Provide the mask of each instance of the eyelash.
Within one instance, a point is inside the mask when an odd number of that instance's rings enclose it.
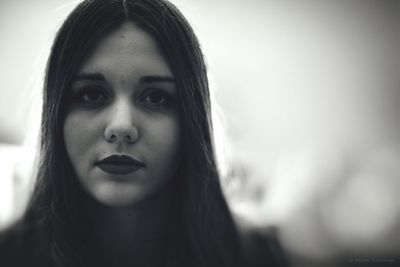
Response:
[[[111,96],[104,89],[100,87],[91,86],[83,88],[77,93],[72,97],[72,102],[79,105],[90,108],[96,108],[102,106],[111,100]],[[166,109],[172,107],[174,103],[174,96],[166,91],[159,89],[155,89],[151,88],[144,91],[139,98],[139,103],[150,109],[160,109],[162,108]],[[157,103],[153,102],[149,99],[155,97],[160,98]],[[96,99],[94,100],[90,100],[89,94],[93,94],[94,92]]]
[[[173,96],[169,93],[163,90],[157,89],[149,89],[144,92],[144,94],[140,97],[139,101],[143,104],[152,108],[166,108],[170,107],[173,103]],[[161,97],[161,98],[160,102],[155,103],[151,103],[150,97]]]
[[[78,104],[81,105],[91,107],[96,107],[101,106],[107,102],[110,98],[109,94],[103,89],[99,87],[89,86],[91,87],[86,87],[80,90],[73,98],[73,102]],[[91,101],[89,97],[88,99],[88,94],[94,94],[92,93],[96,94],[96,97],[100,97],[100,99],[95,100]]]

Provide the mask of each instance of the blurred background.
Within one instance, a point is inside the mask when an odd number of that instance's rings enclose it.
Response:
[[[364,0],[333,1],[231,0],[172,0],[189,19],[198,35],[206,58],[215,102],[216,140],[225,193],[235,214],[261,229],[272,227],[278,228],[278,237],[293,266],[340,266],[342,261],[397,266],[395,257],[400,255],[400,89],[399,26],[400,10],[398,1]],[[45,64],[54,35],[63,20],[78,2],[69,0],[11,1],[0,0],[0,152],[0,228],[6,226],[21,214],[32,189],[35,157],[40,119],[41,93]]]

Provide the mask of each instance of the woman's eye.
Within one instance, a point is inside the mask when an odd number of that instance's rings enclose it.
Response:
[[[86,92],[84,92],[81,96],[82,100],[89,102],[98,102],[104,99],[104,94],[100,92],[94,90],[90,90]]]
[[[166,92],[160,90],[158,91],[151,91],[150,93],[146,94],[142,100],[145,104],[156,107],[164,107],[169,105],[171,101],[171,96]]]
[[[78,95],[76,97],[78,102],[80,102],[84,104],[97,105],[101,104],[106,101],[107,97],[103,90],[95,88],[87,88],[89,89],[85,89],[78,93]]]

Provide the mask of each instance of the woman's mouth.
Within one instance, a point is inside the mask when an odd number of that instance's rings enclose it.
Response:
[[[123,155],[113,155],[108,157],[107,157],[97,162],[96,165],[98,167],[105,172],[110,174],[117,175],[124,175],[129,174],[138,170],[143,167],[144,167],[144,163],[141,162],[129,156]]]

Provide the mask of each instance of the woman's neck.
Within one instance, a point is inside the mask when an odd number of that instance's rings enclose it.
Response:
[[[97,255],[100,255],[103,260],[110,263],[116,258],[120,262],[128,263],[133,261],[137,263],[144,262],[151,260],[160,260],[165,250],[164,246],[166,241],[173,217],[172,213],[174,194],[172,185],[167,185],[163,190],[155,194],[147,199],[128,207],[111,207],[105,206],[92,199],[87,199],[82,213],[85,221],[84,234],[86,240],[91,251]]]

